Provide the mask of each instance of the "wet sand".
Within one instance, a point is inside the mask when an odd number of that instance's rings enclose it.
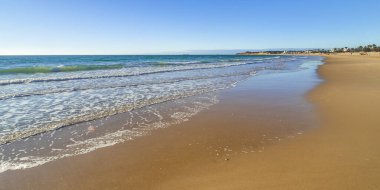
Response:
[[[375,57],[343,57],[335,56],[326,58],[327,63],[318,69],[318,74],[326,81],[314,88],[320,81],[314,72],[298,72],[254,77],[235,88],[227,90],[221,94],[220,103],[194,117],[189,121],[176,126],[154,131],[151,135],[86,154],[54,161],[38,167],[22,170],[0,173],[0,189],[256,189],[378,189],[380,174],[380,138],[378,138],[380,122],[380,59]],[[303,97],[308,90],[307,98]]]

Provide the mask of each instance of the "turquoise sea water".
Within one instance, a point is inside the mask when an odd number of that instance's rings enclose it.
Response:
[[[255,75],[277,72],[290,72],[299,70],[301,65],[308,61],[321,59],[316,57],[286,56],[249,56],[227,55],[152,55],[150,56],[0,56],[0,172],[8,169],[23,168],[67,156],[84,153],[100,147],[108,146],[144,134],[151,129],[158,128],[188,120],[193,115],[214,104],[218,101],[216,95],[218,91],[235,86],[239,82]],[[124,113],[123,128],[109,128],[107,118]],[[65,133],[55,131],[64,129]]]

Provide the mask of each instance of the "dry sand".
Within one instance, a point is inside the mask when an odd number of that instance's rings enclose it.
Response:
[[[380,189],[380,135],[380,57],[363,57],[331,56],[326,59],[327,63],[319,68],[318,73],[327,81],[309,93],[308,98],[317,105],[318,112],[322,118],[322,126],[296,139],[273,146],[262,154],[242,157],[230,165],[228,169],[223,169],[219,172],[212,171],[199,175],[174,181],[165,187],[176,188],[190,187],[196,183],[196,189]]]
[[[380,189],[380,116],[380,57],[331,56],[326,59],[327,63],[319,68],[318,73],[326,81],[310,92],[307,97],[315,105],[321,122],[319,127],[314,128],[313,111],[308,103],[302,101],[303,91],[317,82],[316,80],[297,82],[288,75],[278,78],[258,78],[251,81],[258,83],[254,89],[243,85],[222,95],[221,103],[180,126],[157,130],[153,134],[136,140],[95,151],[88,154],[55,161],[38,167],[20,171],[10,171],[0,174],[0,189],[217,189]]]

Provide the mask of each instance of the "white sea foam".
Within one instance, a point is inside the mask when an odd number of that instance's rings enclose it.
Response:
[[[146,110],[156,115],[158,119],[153,122],[142,123],[134,122],[130,120],[126,122],[126,125],[136,125],[137,127],[130,129],[125,129],[121,128],[113,132],[107,133],[101,136],[80,141],[70,138],[71,142],[62,149],[51,148],[51,152],[45,155],[21,156],[22,157],[17,156],[6,159],[2,158],[2,162],[0,164],[0,173],[9,170],[25,169],[37,166],[55,160],[67,157],[84,154],[95,150],[101,148],[107,147],[143,136],[148,134],[153,130],[166,127],[186,121],[198,113],[210,107],[218,102],[217,96],[214,94],[210,94],[197,97],[198,98],[191,98],[175,102],[176,110],[182,110],[180,111],[168,112],[168,110],[159,110],[159,108],[147,108]],[[141,110],[133,111],[130,114],[134,115],[143,114],[138,112],[147,112]],[[23,152],[23,154],[27,155],[32,153],[26,152],[29,150],[18,150]],[[4,145],[0,150],[4,153]],[[45,147],[40,147],[39,150],[45,149]],[[11,149],[12,153],[17,150]],[[167,115],[165,117],[161,114]],[[133,117],[129,117],[133,120]]]

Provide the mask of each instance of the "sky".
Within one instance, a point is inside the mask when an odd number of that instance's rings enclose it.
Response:
[[[281,48],[313,48],[352,47],[375,43],[380,44],[380,0],[374,0],[327,0],[305,0],[301,1],[279,0],[152,0],[66,0],[59,1],[47,0],[0,0],[0,55],[46,55],[53,54],[57,55],[68,54],[161,54],[222,52],[246,50]]]

